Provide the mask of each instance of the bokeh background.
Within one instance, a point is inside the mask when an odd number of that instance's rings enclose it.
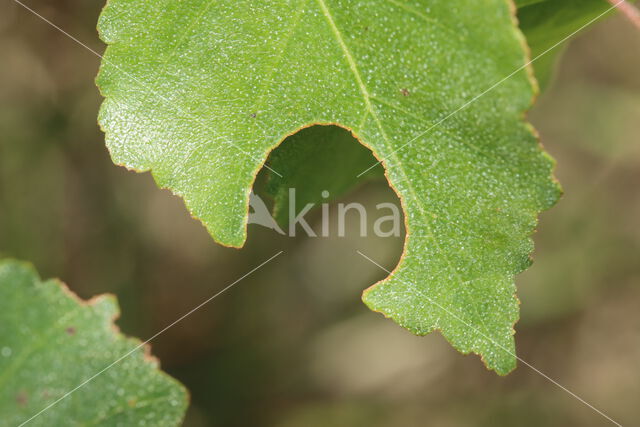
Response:
[[[59,277],[84,299],[105,291],[117,294],[123,312],[118,324],[126,334],[147,338],[278,251],[286,253],[156,339],[151,346],[165,369],[190,389],[192,402],[185,424],[189,426],[528,426],[609,425],[606,420],[522,364],[506,378],[487,371],[476,356],[461,356],[437,334],[417,338],[360,303],[360,292],[385,274],[354,252],[359,248],[391,270],[399,260],[403,238],[358,238],[356,217],[352,216],[346,238],[291,238],[251,225],[247,245],[241,251],[217,246],[198,222],[190,218],[180,199],[156,187],[150,175],[133,173],[112,165],[95,120],[101,99],[93,83],[100,59],[10,0],[1,0],[0,5],[0,255],[32,261],[44,277]],[[612,17],[582,33],[567,47],[554,80],[529,115],[549,152],[558,160],[557,174],[566,192],[559,205],[541,216],[533,267],[517,278],[522,314],[516,337],[519,356],[625,425],[640,421],[640,33],[621,17]],[[102,0],[32,1],[27,4],[99,53],[105,49],[94,30]],[[398,200],[385,182],[369,182],[341,200],[358,201],[372,208],[378,203]]]

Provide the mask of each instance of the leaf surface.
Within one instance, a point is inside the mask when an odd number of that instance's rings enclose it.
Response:
[[[241,246],[245,240],[249,195],[256,175],[271,151],[288,135],[314,124],[336,124],[349,130],[383,162],[388,181],[401,199],[407,228],[403,257],[393,274],[364,293],[365,304],[419,335],[438,329],[459,351],[480,353],[488,367],[503,375],[515,367],[513,325],[519,316],[513,276],[528,266],[537,213],[555,203],[560,191],[551,176],[552,162],[541,150],[531,127],[522,120],[535,92],[528,70],[523,69],[491,90],[486,90],[525,64],[523,37],[516,27],[511,4],[503,0],[410,1],[286,0],[217,2],[209,0],[156,1],[110,0],[99,21],[100,37],[109,45],[97,80],[105,99],[99,117],[114,162],[141,171],[151,170],[158,184],[182,196],[193,215],[200,218],[216,241],[226,245]]]
[[[81,301],[61,283],[55,280],[41,281],[31,265],[4,259],[0,264],[0,300],[4,304],[0,314],[0,411],[3,425],[18,425],[24,422],[139,345],[139,341],[121,335],[111,321],[118,315],[117,303],[112,296],[100,296],[87,302]],[[184,416],[187,404],[187,391],[175,380],[158,370],[158,362],[141,347],[29,422],[33,426],[72,425],[160,425],[167,426],[178,425]]]

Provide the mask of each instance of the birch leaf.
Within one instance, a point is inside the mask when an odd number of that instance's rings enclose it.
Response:
[[[0,424],[16,426],[28,421],[29,426],[80,425],[117,426],[124,425],[152,425],[175,426],[180,424],[187,408],[187,392],[181,384],[159,370],[157,360],[147,353],[148,348],[139,346],[139,341],[122,336],[112,322],[119,312],[114,297],[104,295],[86,302],[80,300],[60,282],[55,280],[42,281],[30,265],[10,260],[1,260],[0,265],[0,299],[2,306],[0,313],[0,411],[2,418]],[[110,365],[128,353],[129,355],[105,370]],[[65,397],[69,391],[92,379]]]
[[[524,39],[515,22],[513,5],[505,0],[385,0],[241,0],[230,2],[203,0],[168,1],[110,0],[101,16],[98,30],[108,45],[97,82],[105,98],[99,117],[114,162],[139,171],[151,171],[159,186],[169,188],[184,198],[191,213],[202,221],[216,241],[239,248],[245,241],[249,197],[255,177],[271,151],[292,133],[315,124],[335,124],[348,130],[381,161],[389,182],[402,202],[407,232],[403,255],[393,274],[364,293],[365,303],[418,335],[438,329],[460,352],[481,354],[487,366],[503,375],[515,367],[513,326],[519,315],[513,276],[528,266],[537,214],[557,201],[559,190],[551,175],[552,161],[541,149],[531,127],[522,119],[536,92],[525,56]]]

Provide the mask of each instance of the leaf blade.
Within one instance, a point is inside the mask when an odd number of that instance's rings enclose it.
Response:
[[[0,265],[0,296],[6,308],[0,311],[0,410],[4,421],[14,426],[26,421],[44,409],[49,408],[29,422],[34,425],[54,425],[74,422],[95,425],[136,424],[143,421],[168,425],[178,425],[183,417],[187,406],[187,392],[177,381],[158,370],[158,361],[147,353],[148,348],[139,347],[139,341],[123,337],[111,323],[118,313],[117,303],[112,296],[102,296],[87,302],[81,301],[61,283],[55,280],[41,281],[31,265],[10,260],[1,260]],[[131,352],[131,354],[69,395],[65,395],[119,358]]]
[[[159,183],[184,197],[191,212],[203,220],[216,241],[238,247],[245,241],[248,198],[255,175],[269,154],[286,136],[312,124],[337,124],[348,129],[382,161],[389,181],[401,200],[407,223],[405,250],[395,274],[364,295],[367,304],[417,333],[440,329],[459,351],[482,353],[488,367],[504,374],[514,367],[513,346],[513,327],[518,315],[513,276],[528,266],[532,245],[529,237],[535,226],[537,213],[551,206],[559,197],[559,188],[550,175],[554,163],[542,151],[530,126],[521,119],[535,92],[524,62],[523,37],[515,26],[511,8],[505,1],[475,2],[414,1],[358,2],[332,0],[280,1],[222,4],[191,0],[180,4],[157,2],[157,14],[145,10],[144,27],[140,11],[131,12],[126,1],[112,0],[101,16],[101,32],[109,44],[98,82],[106,97],[100,116],[114,161],[152,172]],[[145,76],[174,103],[145,104],[134,81],[116,73],[121,64],[141,79]],[[445,321],[437,308],[430,307],[422,294],[429,295],[477,328],[490,324],[492,343],[452,318]],[[447,116],[512,72],[513,76],[450,117]],[[216,126],[203,126],[202,117]],[[169,58],[166,63],[153,58]]]

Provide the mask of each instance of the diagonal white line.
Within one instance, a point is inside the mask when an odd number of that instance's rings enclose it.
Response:
[[[479,334],[485,338],[490,342],[500,348],[537,373],[579,401],[593,410],[612,423],[620,427],[623,426],[601,411],[593,406],[582,398],[530,364],[476,328],[434,300],[430,298],[418,289],[417,289],[415,285],[396,279],[416,290],[430,303],[436,306],[466,326]],[[390,275],[393,275],[393,273],[379,264],[375,261],[360,251],[356,250],[357,253]]]
[[[113,362],[78,385],[28,419],[21,423],[18,427],[22,427],[69,396],[76,391],[87,384],[100,375],[129,356],[172,327],[201,308],[208,303],[265,265],[283,253],[285,251],[280,251],[274,255],[215,294],[207,299],[173,322],[128,352],[117,359]]]
[[[513,76],[527,67],[537,60],[551,51],[579,32],[599,19],[624,2],[626,0],[619,0],[618,2],[579,28],[523,65],[517,69],[465,103],[461,106],[438,121],[425,130],[421,132],[403,145],[387,154],[386,158],[391,154],[395,153],[412,143],[426,134],[436,127],[473,103],[483,96],[497,87]],[[381,159],[357,175],[356,178],[358,178],[373,168],[382,163],[385,159]]]
[[[19,0],[12,0],[16,3],[75,42],[99,58],[106,63],[112,66],[131,79],[155,96],[163,100],[168,105],[176,109],[183,115],[191,118],[195,120],[206,129],[213,130],[204,121],[194,116],[189,112],[172,103],[165,97],[163,95],[141,81],[112,62],[104,58],[103,56],[69,33]],[[262,162],[262,160],[257,158],[243,150],[234,143],[225,140],[225,142],[234,147],[247,156],[254,160]],[[263,166],[281,178],[284,177],[265,163]]]

